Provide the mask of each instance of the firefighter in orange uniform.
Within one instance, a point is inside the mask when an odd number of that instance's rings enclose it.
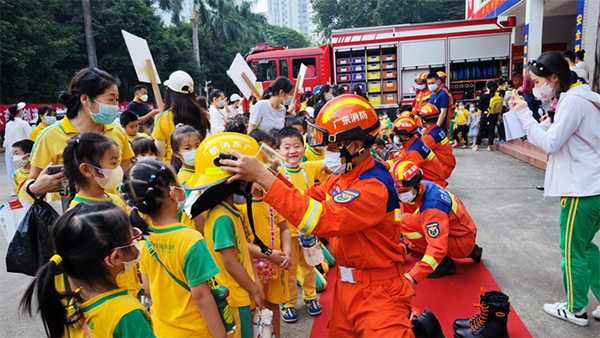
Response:
[[[445,188],[446,186],[444,170],[441,164],[433,151],[419,138],[416,135],[418,128],[414,120],[408,117],[403,117],[396,120],[393,125],[393,133],[396,134],[402,146],[402,148],[396,157],[386,162],[386,168],[391,169],[396,162],[401,161],[408,160],[413,162],[423,169],[425,179],[433,182]]]
[[[428,89],[427,84],[427,74],[424,73],[420,73],[415,80],[417,90],[415,99],[413,102],[413,109],[412,111],[414,116],[420,109],[423,105],[429,102],[429,99],[432,92]]]
[[[403,203],[415,204],[419,211],[417,215],[404,213],[401,220],[403,236],[410,241],[411,254],[423,257],[408,273],[417,284],[426,277],[437,278],[456,272],[456,266],[451,257],[458,258],[470,257],[477,262],[481,261],[482,249],[475,244],[477,228],[462,202],[452,194],[435,183],[427,181],[422,181],[423,175],[418,166],[409,161],[403,161],[395,164],[392,170],[399,198]]]
[[[446,179],[449,178],[456,165],[456,160],[453,154],[452,146],[450,144],[446,132],[436,124],[440,114],[436,106],[427,103],[417,113],[425,129],[422,132],[422,140],[436,155],[443,169]]]
[[[405,247],[400,242],[399,202],[392,177],[383,165],[373,160],[368,149],[372,146],[381,127],[376,112],[366,99],[355,95],[341,95],[328,102],[319,112],[314,125],[309,123],[307,143],[311,147],[326,146],[325,162],[334,173],[321,184],[317,184],[302,192],[296,189],[278,174],[277,178],[272,174],[256,159],[234,151],[229,152],[238,160],[221,160],[221,169],[235,174],[230,180],[240,179],[258,183],[267,190],[265,201],[274,208],[303,233],[330,238],[332,254],[340,266],[337,280],[334,285],[329,333],[330,337],[413,337],[440,336],[442,332],[438,322],[430,311],[426,310],[411,323],[409,319],[412,309],[413,287],[401,268],[406,256]]]

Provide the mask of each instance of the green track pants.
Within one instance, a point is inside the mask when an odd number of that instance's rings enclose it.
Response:
[[[563,258],[561,263],[565,290],[567,295],[567,309],[571,312],[578,312],[588,304],[588,293],[590,288],[597,299],[600,300],[600,249],[592,241],[595,235],[600,229],[600,195],[587,197],[563,197],[561,201],[560,222],[560,248]]]

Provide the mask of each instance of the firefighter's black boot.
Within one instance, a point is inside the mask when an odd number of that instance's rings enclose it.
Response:
[[[484,297],[482,304],[480,305],[481,311],[478,318],[466,328],[461,328],[455,331],[454,338],[472,338],[495,337],[508,337],[507,324],[508,316],[510,309],[510,304],[507,299],[507,297],[500,297],[497,295],[493,295],[490,297]]]
[[[445,338],[439,322],[435,316],[430,310],[426,308],[421,314],[412,321],[413,326],[412,328],[415,338],[441,337]]]
[[[479,300],[479,304],[474,305],[479,308],[479,312],[470,316],[469,318],[463,319],[456,319],[453,324],[454,331],[462,328],[467,328],[479,318],[482,312],[482,307],[480,306],[484,303],[484,299],[489,300],[493,298],[508,302],[509,298],[506,294],[498,291],[491,291],[485,292],[485,288],[481,288],[482,292]]]
[[[473,250],[467,257],[472,259],[476,262],[480,262],[481,261],[482,253],[483,249],[476,244]]]
[[[439,278],[443,276],[448,275],[455,273],[457,268],[453,260],[449,257],[445,257],[442,261],[437,267],[427,278]]]

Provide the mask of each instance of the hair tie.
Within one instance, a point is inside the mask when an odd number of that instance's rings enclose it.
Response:
[[[145,199],[143,202],[144,205],[147,205]]]
[[[130,200],[126,200],[126,203],[129,204],[130,202]]]
[[[154,190],[151,186],[150,188],[149,186],[148,191],[153,191]]]
[[[182,123],[178,123],[176,127],[177,128],[184,126],[186,125]]]
[[[139,210],[136,206],[134,206],[130,209],[135,210],[137,210],[135,211]]]
[[[166,170],[165,167],[161,167],[161,170],[164,171]]]
[[[80,288],[76,289],[74,293],[76,294],[80,292],[82,292],[80,291],[84,288],[82,287],[78,287]]]
[[[80,138],[77,138],[76,141],[79,145],[80,142]]]
[[[52,256],[49,261],[55,262],[56,265],[59,265],[62,261],[62,257],[60,255],[56,254]]]
[[[154,179],[157,177],[155,175],[151,175],[150,178],[150,179]]]

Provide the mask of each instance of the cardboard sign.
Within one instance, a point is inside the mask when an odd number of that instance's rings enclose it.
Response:
[[[252,71],[242,56],[238,53],[235,58],[226,74],[229,76],[245,97],[256,96],[260,100],[262,97],[261,93],[257,90],[256,85],[256,75]]]
[[[122,30],[122,33],[139,80],[140,82],[151,83],[149,73],[146,64],[146,60],[151,60],[153,70],[157,83],[161,83],[159,76],[146,40]]]

